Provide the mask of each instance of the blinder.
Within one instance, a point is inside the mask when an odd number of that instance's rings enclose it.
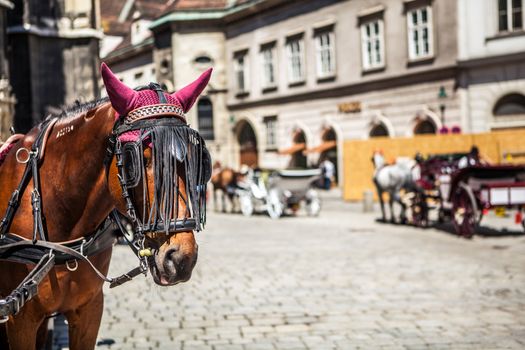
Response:
[[[141,149],[140,145],[136,142],[128,142],[124,144],[122,151],[123,173],[123,179],[125,184],[128,188],[132,188],[136,187],[139,183],[141,178],[141,170],[143,166],[143,154],[141,154]]]

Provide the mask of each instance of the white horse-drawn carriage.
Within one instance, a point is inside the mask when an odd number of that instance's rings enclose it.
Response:
[[[303,201],[307,215],[312,216],[317,216],[321,209],[321,201],[317,192],[313,187],[313,183],[318,179],[321,174],[320,169],[307,169],[305,170],[280,170],[274,171],[254,170],[250,170],[246,176],[243,182],[239,184],[238,195],[242,213],[246,216],[250,216],[256,211],[262,212],[266,211],[271,218],[275,219],[279,218],[288,211],[295,213],[299,210]]]

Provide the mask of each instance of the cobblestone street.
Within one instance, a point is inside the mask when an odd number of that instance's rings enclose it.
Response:
[[[207,230],[196,235],[199,245],[199,259],[191,281],[174,287],[162,288],[155,285],[150,277],[137,279],[116,289],[106,290],[106,304],[99,339],[103,342],[115,341],[114,345],[99,345],[97,349],[173,349],[212,350],[328,349],[523,349],[525,345],[525,236],[481,237],[465,240],[441,230],[375,223],[376,213],[361,213],[361,207],[334,200],[326,202],[319,218],[308,218],[304,213],[271,221],[265,214],[252,217],[209,212]],[[136,263],[127,246],[116,246],[109,275],[114,276],[130,269]]]

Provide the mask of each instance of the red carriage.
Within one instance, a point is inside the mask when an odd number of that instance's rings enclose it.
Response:
[[[429,212],[434,209],[438,211],[438,220],[443,221],[449,217],[452,221],[457,234],[468,238],[472,237],[484,215],[491,209],[501,207],[518,209],[517,217],[523,225],[525,224],[521,218],[521,211],[525,204],[525,165],[483,165],[478,163],[464,167],[460,167],[461,160],[468,156],[468,154],[445,154],[431,156],[426,160],[419,163],[421,174],[411,193],[412,197],[411,204],[413,222],[418,226],[426,226],[429,222]]]

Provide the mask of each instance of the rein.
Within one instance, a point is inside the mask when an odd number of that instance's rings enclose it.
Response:
[[[21,181],[11,196],[4,216],[0,223],[0,259],[19,263],[36,265],[15,290],[4,299],[0,299],[0,323],[7,322],[9,315],[16,315],[23,305],[38,293],[38,285],[56,264],[65,264],[69,271],[75,271],[79,260],[88,264],[100,279],[110,283],[110,288],[118,286],[141,274],[147,274],[148,258],[153,253],[144,247],[145,234],[152,232],[176,233],[193,230],[200,231],[205,224],[205,204],[206,184],[211,175],[211,160],[202,137],[184,122],[184,114],[178,106],[166,104],[162,91],[157,84],[151,84],[147,87],[158,92],[161,104],[139,108],[118,119],[109,138],[107,151],[104,161],[107,178],[112,158],[116,158],[118,178],[126,205],[127,215],[134,225],[133,240],[128,240],[122,221],[123,217],[115,208],[94,233],[72,241],[62,242],[49,242],[46,224],[41,205],[39,169],[47,137],[57,118],[46,120],[42,124],[30,151],[24,148],[17,150],[17,161],[26,165]],[[87,257],[100,253],[113,245],[115,238],[109,233],[114,225],[118,227],[139,260],[139,266],[116,278],[110,278],[101,273]],[[32,177],[34,186],[31,195],[33,219],[33,234],[31,240],[8,232],[20,203],[21,198]],[[153,203],[147,203],[147,185],[143,155],[143,144],[147,139],[151,142],[155,167],[154,176],[155,189]],[[144,205],[141,219],[137,215],[137,211],[132,201],[130,190],[138,185],[142,177]],[[185,198],[179,187],[177,179],[177,161],[183,164],[185,171]],[[130,131],[139,132],[140,136],[137,142],[122,143],[118,137]],[[180,197],[187,207],[183,218],[178,219]],[[21,152],[27,152],[27,159],[19,160]]]

